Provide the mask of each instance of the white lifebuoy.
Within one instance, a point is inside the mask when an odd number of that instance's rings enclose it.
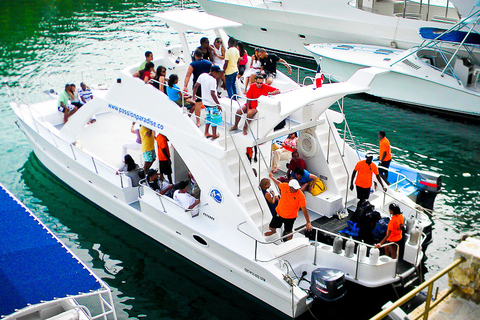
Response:
[[[298,138],[297,147],[299,152],[301,156],[301,158],[308,159],[312,158],[315,154],[316,154],[318,145],[317,141],[314,136],[310,131],[305,131],[300,133],[300,137]]]

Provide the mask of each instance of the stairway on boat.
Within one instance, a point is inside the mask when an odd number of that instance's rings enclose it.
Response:
[[[268,171],[263,163],[261,163],[261,170],[256,177],[253,170],[254,168],[258,171],[258,163],[252,165],[247,158],[246,153],[246,147],[251,145],[252,139],[251,135],[244,136],[241,131],[236,131],[229,134],[227,132],[227,137],[220,137],[218,140],[220,146],[225,147],[225,141],[227,146],[226,153],[226,161],[233,178],[234,184],[231,189],[239,198],[239,202],[243,205],[258,229],[263,233],[268,230],[268,225],[271,220],[271,214],[260,188],[259,183],[262,178],[267,177]],[[263,161],[258,154],[259,161]]]

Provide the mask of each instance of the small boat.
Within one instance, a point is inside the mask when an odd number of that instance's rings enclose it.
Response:
[[[359,69],[373,66],[390,71],[378,77],[372,83],[369,94],[386,99],[418,106],[439,112],[450,113],[470,118],[479,119],[480,115],[480,90],[479,86],[480,68],[477,49],[480,44],[480,35],[475,31],[480,11],[478,9],[450,29],[443,29],[423,27],[419,29],[419,34],[424,40],[422,45],[405,50],[382,47],[351,44],[328,43],[305,46],[313,54],[324,71],[343,78],[348,78]]]
[[[468,15],[475,1],[450,1],[446,0],[432,1],[352,0],[353,1],[333,0],[197,0],[206,12],[242,23],[242,28],[226,28],[227,34],[252,45],[267,48],[286,54],[312,59],[311,51],[305,50],[304,45],[318,43],[354,43],[405,49],[420,44],[421,40],[417,37],[417,30],[421,27],[445,28],[460,21],[462,17]]]
[[[70,250],[22,203],[0,183],[0,215],[2,222],[0,226],[0,235],[2,239],[0,246],[0,275],[2,286],[0,293],[0,318],[7,320],[20,320],[24,319],[41,320],[64,320],[117,319],[110,288],[103,281]]]
[[[313,85],[301,85],[279,74],[272,84],[282,92],[274,96],[263,96],[258,99],[258,117],[251,122],[247,135],[229,130],[236,111],[246,101],[242,96],[236,101],[223,97],[219,99],[223,113],[219,139],[207,139],[202,132],[206,116],[201,115],[202,125],[199,129],[184,109],[173,102],[162,92],[132,76],[139,67],[130,66],[123,69],[107,90],[93,90],[94,99],[88,102],[65,123],[50,90],[50,99],[27,104],[12,90],[12,108],[36,155],[45,167],[77,192],[118,218],[221,278],[288,315],[295,317],[307,311],[313,302],[313,293],[325,294],[324,282],[312,288],[309,282],[331,271],[339,276],[338,288],[343,287],[343,278],[369,288],[393,284],[406,285],[408,277],[417,275],[423,255],[422,246],[431,238],[431,220],[415,201],[423,182],[439,190],[439,177],[422,178],[424,172],[401,166],[391,170],[388,191],[372,189],[370,200],[380,216],[388,216],[388,205],[397,202],[417,234],[411,233],[403,259],[374,254],[373,245],[341,235],[337,231],[347,226],[347,219],[337,219],[353,214],[357,201],[355,192],[348,189],[350,174],[362,155],[347,142],[349,133],[343,110],[342,98],[348,94],[365,92],[376,77],[386,71],[376,68],[362,69],[346,82],[326,84],[318,88]],[[300,215],[295,222],[292,240],[284,242],[285,236],[278,232],[268,237],[264,235],[272,216],[259,186],[260,180],[269,175],[273,143],[294,132],[299,134],[298,150],[310,171],[322,177],[328,190],[316,196],[306,193],[308,213],[314,226],[312,234],[306,234],[306,219]],[[201,191],[197,208],[186,210],[170,197],[154,191],[144,180],[134,187],[129,176],[117,172],[122,160],[122,144],[129,139],[132,120],[169,138],[173,183],[184,181],[192,174]],[[158,14],[162,21],[183,31],[194,30],[220,29],[233,22],[204,13],[185,10]],[[153,62],[178,74],[185,73],[188,47],[179,50],[165,49],[165,54]],[[255,147],[258,151],[258,161],[248,161],[246,150]],[[336,125],[344,125],[346,138],[337,130]],[[87,124],[93,114],[98,115],[95,124]],[[345,293],[340,290],[331,298],[338,299]],[[140,160],[141,154],[132,150],[132,157]],[[286,174],[284,168],[277,175]],[[329,109],[334,103],[336,110]]]

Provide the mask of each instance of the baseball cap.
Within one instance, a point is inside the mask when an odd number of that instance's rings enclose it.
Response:
[[[148,174],[147,172],[147,177],[149,178],[156,174],[157,174],[157,170],[155,169],[149,169]]]
[[[370,151],[366,153],[366,158],[372,157],[372,159],[375,155],[375,153],[371,151]]]
[[[219,66],[217,65],[212,65],[210,69],[210,72],[221,72],[221,70]]]
[[[299,182],[295,179],[293,179],[289,181],[289,186],[297,190],[301,188]]]

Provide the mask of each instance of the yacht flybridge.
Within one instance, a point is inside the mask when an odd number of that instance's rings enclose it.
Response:
[[[344,117],[342,100],[345,95],[368,91],[371,82],[385,70],[373,68],[359,70],[348,81],[324,85],[318,89],[312,85],[300,86],[282,74],[272,83],[283,92],[274,96],[263,96],[258,99],[258,113],[246,135],[229,129],[236,110],[245,100],[240,96],[238,102],[222,97],[223,124],[219,126],[220,138],[213,141],[203,136],[203,125],[198,129],[193,119],[162,92],[132,76],[137,67],[126,67],[107,90],[94,90],[94,99],[87,103],[64,124],[55,99],[31,104],[24,103],[13,91],[12,108],[17,116],[19,127],[24,131],[40,161],[53,173],[76,191],[120,219],[216,275],[288,315],[297,316],[308,310],[313,300],[308,281],[319,268],[333,269],[344,274],[346,279],[366,287],[375,287],[404,282],[409,275],[414,275],[423,255],[422,246],[427,240],[431,221],[412,199],[418,194],[417,186],[421,172],[403,167],[393,170],[389,177],[390,185],[386,192],[372,189],[371,202],[382,216],[388,216],[388,205],[393,202],[399,204],[406,218],[416,226],[417,237],[409,235],[403,260],[374,254],[371,245],[338,234],[339,221],[348,224],[336,217],[355,209],[356,194],[347,188],[351,172],[361,156],[337,130],[336,125],[344,125],[346,135],[349,130]],[[284,242],[280,232],[269,237],[263,236],[272,217],[259,187],[260,178],[269,177],[272,142],[292,132],[299,133],[298,149],[310,172],[322,177],[328,190],[315,197],[307,193],[307,206],[314,228],[312,239],[304,235],[305,221],[301,215],[296,220],[293,240]],[[129,139],[132,120],[169,138],[174,182],[186,180],[190,171],[201,189],[199,214],[194,217],[166,195],[159,194],[143,183],[135,188],[128,176],[116,173],[122,159],[122,144]],[[159,14],[160,18],[172,26],[185,20],[184,29],[197,29],[190,22],[195,21],[204,30],[225,27],[228,21],[199,12],[182,11]],[[166,66],[170,73],[184,74],[187,65],[181,51],[166,48],[164,56],[153,62]],[[245,154],[248,147],[257,147],[259,160],[251,163]],[[92,114],[97,114],[97,121],[87,126]],[[275,131],[275,127],[285,119],[285,127]],[[136,160],[141,154],[131,152]],[[338,102],[337,111],[330,107]],[[422,228],[423,236],[417,236]],[[332,246],[334,237],[337,247]],[[186,46],[183,52],[190,52]]]
[[[478,25],[480,17],[480,10],[478,5],[473,12],[460,22],[448,29],[431,28],[427,27],[420,28],[418,32],[423,41],[421,45],[405,50],[392,49],[387,47],[380,47],[351,44],[327,43],[310,45],[305,47],[313,54],[324,71],[346,79],[354,74],[358,69],[366,67],[374,67],[383,68],[389,72],[375,79],[372,83],[369,93],[385,99],[403,102],[444,112],[454,113],[471,118],[480,119],[480,66],[478,50],[480,43],[480,34],[475,31]]]
[[[312,57],[311,53],[303,47],[308,44],[332,42],[364,44],[404,49],[420,44],[421,40],[417,37],[417,30],[421,27],[447,28],[469,14],[474,0],[457,1],[439,0],[399,0],[258,0],[196,0],[205,11],[212,14],[241,22],[243,26],[239,28],[226,28],[228,34],[240,40],[256,46],[272,49],[297,56]]]

